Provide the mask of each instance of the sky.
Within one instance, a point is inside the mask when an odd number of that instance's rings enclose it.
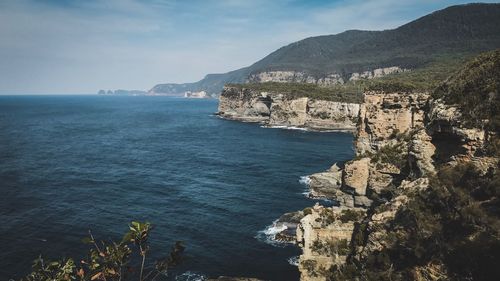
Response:
[[[334,34],[350,29],[377,30],[391,29],[434,11],[451,5],[467,3],[469,1],[445,0],[332,0],[328,1],[312,0],[83,0],[0,0],[0,94],[78,94],[95,93],[100,89],[132,89],[147,90],[159,83],[181,83],[198,81],[209,73],[222,73],[250,65],[280,47],[311,36]]]

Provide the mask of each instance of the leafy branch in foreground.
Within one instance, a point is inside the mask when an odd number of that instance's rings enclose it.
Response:
[[[53,261],[45,261],[41,256],[34,261],[32,268],[32,272],[22,279],[22,281],[70,281],[74,280],[87,281],[123,281],[128,280],[151,281],[155,280],[159,275],[166,275],[169,269],[176,266],[182,261],[183,253],[185,248],[181,242],[177,241],[173,247],[169,255],[156,261],[150,266],[146,266],[146,258],[150,249],[148,238],[153,227],[150,223],[132,222],[129,226],[129,230],[124,236],[121,242],[111,242],[97,241],[89,230],[89,236],[83,241],[91,246],[86,257],[76,264],[74,260],[70,258]],[[137,277],[137,271],[131,264],[131,260],[137,256],[142,260],[138,268],[139,274]]]

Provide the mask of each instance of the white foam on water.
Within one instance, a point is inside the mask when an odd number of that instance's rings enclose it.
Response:
[[[297,266],[298,268],[299,262],[299,256],[294,256],[287,259],[287,260],[289,264],[293,266]]]
[[[311,182],[311,180],[310,176],[306,175],[307,176],[300,176],[299,181],[298,179],[299,183],[300,183],[307,186],[308,188]]]
[[[268,244],[275,246],[283,247],[286,246],[286,243],[279,241],[275,240],[275,235],[287,229],[287,226],[283,224],[279,224],[277,219],[271,225],[267,226],[264,230],[258,231],[257,235],[254,237],[257,239]]]
[[[189,271],[187,271],[175,277],[175,279],[177,281],[204,281],[208,279],[206,276],[200,273]]]
[[[343,128],[335,129],[318,129],[303,127],[290,126],[282,125],[263,125],[260,127],[265,128],[278,129],[295,130],[313,132],[320,132],[327,133],[338,132],[342,132],[346,133],[353,132],[353,130],[349,129],[341,129]]]
[[[264,128],[281,129],[293,130],[308,131],[310,130],[307,128],[291,126],[279,125],[264,125],[260,127]]]
[[[300,176],[299,180],[297,181],[301,184],[305,186],[305,188],[303,192],[301,194],[308,198],[310,198],[310,188],[309,188],[311,181],[310,177],[306,175],[307,176]]]

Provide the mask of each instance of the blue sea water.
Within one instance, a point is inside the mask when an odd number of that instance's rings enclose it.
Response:
[[[151,241],[154,258],[166,254],[175,240],[183,240],[186,246],[186,260],[168,279],[178,280],[195,275],[214,277],[221,275],[255,277],[271,280],[299,280],[298,270],[286,260],[301,253],[295,246],[277,247],[257,238],[258,234],[283,213],[302,209],[315,203],[303,195],[305,187],[298,182],[300,176],[324,170],[336,162],[345,161],[353,157],[352,135],[343,133],[324,133],[262,128],[257,125],[224,120],[212,115],[217,109],[217,100],[194,100],[162,97],[46,96],[0,96],[0,279],[17,278],[29,271],[32,261],[40,254],[52,258],[68,256],[77,258],[88,247],[80,242],[89,229],[100,239],[120,239],[131,220],[149,221],[155,225]]]

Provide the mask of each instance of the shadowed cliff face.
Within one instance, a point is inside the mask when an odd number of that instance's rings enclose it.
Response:
[[[269,126],[283,126],[303,128],[318,130],[355,130],[356,125],[359,112],[359,104],[338,102],[314,99],[306,97],[291,97],[287,94],[272,92],[263,92],[251,89],[231,87],[225,87],[219,99],[219,105],[218,112],[219,116],[229,119],[247,122],[260,122]]]

